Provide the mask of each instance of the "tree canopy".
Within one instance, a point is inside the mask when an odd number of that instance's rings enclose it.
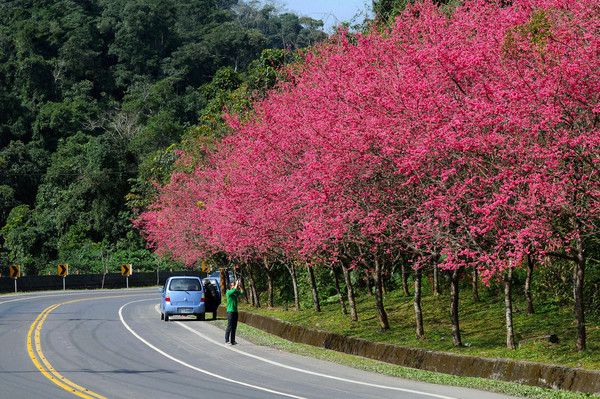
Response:
[[[321,262],[334,265],[351,251],[353,267],[364,267],[374,275],[381,328],[388,329],[381,286],[383,265],[395,262],[399,252],[412,253],[415,269],[434,260],[456,280],[460,270],[475,268],[487,278],[496,278],[531,257],[546,265],[550,256],[567,259],[573,263],[575,316],[577,321],[577,349],[585,349],[583,282],[599,220],[600,180],[600,132],[597,126],[600,15],[594,1],[522,0],[510,2],[467,1],[449,12],[430,1],[409,5],[389,27],[357,35],[340,34],[330,41],[314,46],[265,99],[255,103],[252,115],[229,115],[230,133],[200,166],[184,154],[180,162],[193,166],[191,172],[175,174],[152,209],[140,216],[149,240],[162,252],[192,263],[222,251],[241,261],[263,260]],[[460,345],[458,324],[453,338]]]

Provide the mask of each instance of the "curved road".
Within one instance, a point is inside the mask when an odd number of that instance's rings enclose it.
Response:
[[[238,338],[239,346],[223,345],[223,331],[208,323],[189,318],[174,318],[169,323],[161,321],[157,308],[159,297],[156,288],[148,289],[49,292],[0,296],[0,397],[21,398],[160,398],[165,397],[188,398],[292,398],[333,399],[337,398],[478,399],[482,397],[497,399],[509,397],[466,389],[414,382],[362,371],[254,345]]]

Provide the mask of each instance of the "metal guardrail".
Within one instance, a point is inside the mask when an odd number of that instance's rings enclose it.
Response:
[[[189,275],[201,277],[206,277],[207,273],[200,271],[176,271],[172,272],[162,271],[160,272],[143,272],[133,273],[126,277],[119,273],[95,274],[75,274],[62,277],[57,275],[37,276],[23,276],[16,279],[17,292],[22,292],[52,290],[75,289],[98,289],[105,288],[109,289],[133,287],[138,287],[162,285],[168,277],[175,275]],[[15,279],[8,277],[0,277],[0,293],[15,292]]]

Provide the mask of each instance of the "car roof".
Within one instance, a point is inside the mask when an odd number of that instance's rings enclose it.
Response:
[[[196,279],[201,280],[201,278],[197,276],[172,276],[168,278],[169,280],[174,279]]]
[[[220,274],[220,268],[219,270],[215,270],[211,272],[211,275],[216,274]],[[227,271],[229,274],[233,274],[233,271],[232,270],[228,270]]]

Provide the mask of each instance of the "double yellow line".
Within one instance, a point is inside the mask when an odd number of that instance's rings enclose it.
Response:
[[[30,327],[27,339],[27,348],[31,359],[39,371],[47,378],[65,390],[83,398],[94,399],[108,399],[102,396],[74,383],[63,376],[55,370],[45,357],[42,351],[41,346],[40,337],[42,326],[49,313],[62,305],[82,301],[101,298],[86,298],[55,304],[45,309],[36,319]],[[119,297],[121,296],[114,296],[112,297],[101,297],[102,299]]]

